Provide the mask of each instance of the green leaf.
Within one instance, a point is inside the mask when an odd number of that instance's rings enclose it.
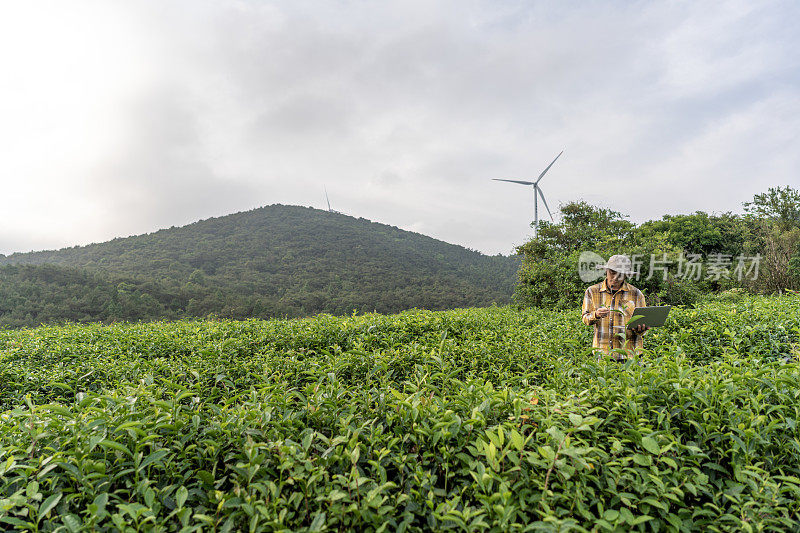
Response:
[[[103,447],[107,449],[112,449],[124,453],[132,458],[132,454],[129,449],[125,446],[119,443],[106,439],[102,439],[98,444]]]
[[[637,517],[632,521],[631,525],[634,526],[648,521],[653,519],[655,517],[653,517],[649,515],[642,515]]]
[[[81,529],[82,525],[80,519],[77,515],[73,514],[69,514],[64,516],[62,520],[68,530],[72,533],[78,533]]]
[[[510,439],[515,448],[519,451],[523,450],[524,444],[524,438],[516,429],[512,429]]]
[[[144,497],[145,503],[148,508],[152,508],[155,500],[155,493],[151,487],[147,487],[144,493]]]
[[[50,511],[59,503],[63,495],[62,493],[57,493],[59,494],[54,494],[45,499],[39,507],[37,517],[37,523]]]
[[[550,426],[552,427],[547,428],[546,432],[559,444],[565,440],[565,436],[563,432],[558,428],[554,426]]]
[[[104,511],[109,499],[109,494],[104,492],[96,496],[93,502],[97,506],[100,511]]]
[[[37,500],[41,499],[41,494],[39,491],[39,483],[35,480],[31,480],[26,487],[26,495],[28,499],[33,499]]]
[[[335,501],[348,497],[347,493],[337,489],[333,489],[328,495],[328,497],[331,501]]]
[[[183,508],[188,496],[188,491],[185,486],[182,486],[177,489],[175,498],[178,508]]]
[[[202,481],[204,485],[211,486],[215,484],[215,479],[212,473],[206,470],[200,470],[196,472],[197,477]]]
[[[661,454],[661,449],[656,440],[649,436],[642,438],[642,447],[646,450],[652,454],[657,455]]]
[[[309,431],[304,437],[302,442],[303,450],[308,451],[315,433],[313,431]]]
[[[683,523],[683,522],[681,518],[677,515],[673,513],[669,513],[667,516],[667,521],[674,527],[678,530],[682,529]]]
[[[41,408],[54,412],[60,415],[68,418],[72,418],[73,414],[70,410],[63,406],[58,404],[48,404],[41,406]]]
[[[20,531],[28,531],[32,529],[32,524],[19,519],[14,517],[2,516],[0,518],[0,522],[2,522],[17,526]]]
[[[215,521],[214,518],[205,514],[196,513],[193,516],[194,519],[199,520],[209,525],[209,526],[213,525]]]
[[[323,526],[325,525],[326,516],[326,512],[319,512],[315,517],[310,526],[309,531],[316,532],[321,531]]]
[[[164,458],[169,452],[170,450],[162,449],[154,452],[149,455],[140,463],[138,470],[140,471],[152,464]]]
[[[630,318],[627,323],[627,327],[630,328],[635,325],[635,323],[645,318],[643,315],[637,315]]]
[[[640,499],[640,503],[646,503],[660,509],[667,511],[670,507],[665,503],[652,497],[648,497],[641,500]]]
[[[93,450],[103,439],[104,441],[104,435],[94,435],[89,438],[89,451]]]

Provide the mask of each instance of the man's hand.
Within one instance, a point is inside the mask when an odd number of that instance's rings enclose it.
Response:
[[[610,312],[610,309],[606,307],[601,307],[597,309],[596,308],[595,315],[597,318],[604,318],[608,316]]]
[[[650,328],[644,324],[639,325],[631,328],[632,331],[638,335],[640,335],[647,331]]]

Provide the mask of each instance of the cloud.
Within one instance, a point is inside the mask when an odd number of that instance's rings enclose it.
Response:
[[[128,134],[122,141],[124,148],[92,169],[91,193],[94,197],[94,203],[103,207],[103,218],[110,222],[112,228],[125,233],[187,223],[203,218],[227,214],[253,202],[257,196],[253,187],[216,174],[211,163],[212,153],[200,137],[196,111],[184,101],[183,95],[172,89],[153,92],[131,105]]]
[[[68,30],[58,34],[63,49],[74,50],[73,69],[93,84],[41,77],[33,88],[37,98],[58,101],[29,128],[23,114],[12,114],[24,134],[0,136],[19,153],[36,154],[43,138],[60,149],[33,165],[31,156],[0,160],[4,175],[25,175],[31,186],[16,181],[7,196],[22,203],[12,216],[20,228],[0,227],[16,243],[49,241],[66,245],[144,231],[277,202],[325,207],[323,187],[327,187],[334,209],[409,229],[491,253],[507,253],[531,234],[531,192],[490,178],[533,178],[564,148],[565,152],[541,183],[551,208],[579,197],[627,213],[638,221],[679,212],[737,210],[743,201],[771,185],[796,182],[799,85],[797,21],[800,7],[788,0],[757,3],[739,1],[654,3],[600,2],[582,4],[443,0],[383,2],[211,1],[169,1],[97,3],[67,23],[82,32],[80,41]],[[31,59],[55,69],[42,52]],[[17,61],[19,74],[30,64]]]

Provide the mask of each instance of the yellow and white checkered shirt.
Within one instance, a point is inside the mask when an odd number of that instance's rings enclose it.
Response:
[[[607,354],[613,349],[622,347],[621,339],[612,334],[625,332],[626,338],[624,349],[643,349],[643,336],[626,329],[626,324],[631,317],[635,308],[646,306],[646,302],[644,296],[640,290],[625,281],[619,290],[612,292],[605,280],[588,288],[585,293],[582,308],[582,319],[585,324],[594,326],[593,348],[598,348]],[[598,318],[594,312],[600,307],[605,307],[622,311],[622,314],[612,312],[604,318]],[[614,358],[622,358],[621,355]]]

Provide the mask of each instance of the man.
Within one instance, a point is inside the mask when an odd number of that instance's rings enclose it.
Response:
[[[585,293],[582,309],[582,319],[585,324],[594,326],[593,348],[600,350],[606,354],[611,354],[612,359],[623,362],[626,358],[625,353],[611,351],[616,349],[639,350],[643,348],[643,334],[649,329],[644,324],[626,330],[626,325],[632,315],[635,308],[645,306],[645,298],[639,289],[625,281],[625,277],[633,274],[630,258],[623,255],[613,255],[603,267],[606,275],[604,280],[588,288]],[[619,337],[620,332],[624,334],[626,339],[624,345]],[[598,353],[598,358],[603,354]]]

